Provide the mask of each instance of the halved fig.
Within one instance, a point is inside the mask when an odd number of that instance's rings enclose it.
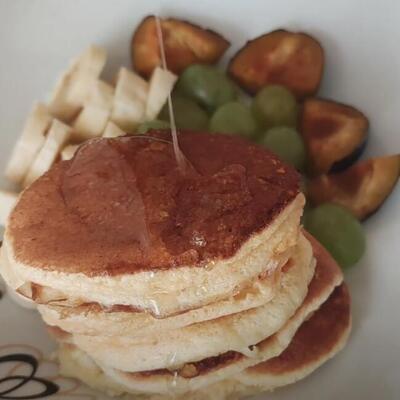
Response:
[[[364,114],[353,107],[332,101],[322,99],[312,98],[306,100],[303,104],[300,123],[300,131],[303,137],[308,151],[310,172],[314,174],[326,173],[333,170],[337,171],[340,164],[348,166],[355,161],[361,154],[367,138],[367,132],[369,124],[368,120]]]
[[[400,155],[389,156],[362,161],[354,165],[345,171],[335,174],[325,175],[312,179],[308,183],[308,196],[312,203],[316,205],[327,202],[331,202],[342,206],[348,209],[358,218],[362,220],[369,216],[378,209],[393,190],[400,175]]]
[[[236,54],[229,63],[228,72],[233,79],[245,90],[251,94],[254,94],[267,84],[277,84],[285,86],[295,94],[297,98],[303,98],[316,93],[322,77],[324,62],[324,52],[318,41],[305,33],[296,33],[283,30],[277,30],[258,37],[250,41],[240,50]]]
[[[209,64],[214,64],[220,59],[230,44],[226,39],[216,32],[202,28],[189,22],[171,18],[160,20],[164,43],[166,60],[168,69],[176,74],[180,73],[188,66],[196,63]],[[138,73],[144,77],[149,78],[155,67],[161,65],[161,57],[157,33],[155,16],[149,16],[143,19],[134,33],[131,44],[132,59],[133,67]]]

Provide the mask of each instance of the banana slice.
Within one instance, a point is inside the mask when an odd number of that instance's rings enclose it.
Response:
[[[50,101],[49,107],[53,115],[57,118],[65,122],[70,122],[77,114],[82,107],[87,98],[92,86],[94,85],[102,71],[106,62],[106,50],[95,46],[91,46],[77,59],[73,61],[67,70],[56,85],[55,89]]]
[[[104,138],[112,138],[126,135],[126,132],[119,128],[116,124],[111,121],[109,121],[106,126],[102,136]]]
[[[11,181],[15,183],[21,183],[35,157],[45,141],[45,135],[51,123],[52,118],[48,109],[45,105],[40,103],[35,105],[28,117],[21,135],[14,148],[6,169],[5,176]]]
[[[61,152],[61,159],[64,160],[70,160],[74,155],[79,146],[80,145],[75,144],[72,144],[65,146]]]
[[[145,117],[145,111],[149,88],[148,83],[137,74],[122,67],[118,73],[113,105],[111,116],[111,120],[115,123],[122,129],[128,132],[134,131],[135,127],[143,121]]]
[[[146,120],[151,120],[155,119],[161,110],[163,106],[166,102],[169,94],[172,90],[178,77],[169,71],[159,67],[154,69],[154,70],[149,83],[149,90],[146,107],[145,116]]]
[[[18,197],[19,196],[15,193],[10,192],[1,190],[0,193],[0,225],[4,226],[8,217],[15,205],[17,201]]]
[[[113,103],[114,93],[114,88],[106,82],[100,80],[96,80],[90,90],[87,99],[84,104],[84,107],[76,119],[73,124],[74,132],[74,138],[77,140],[86,140],[101,135],[105,128],[107,122],[110,116]]]
[[[70,137],[72,133],[72,128],[69,126],[57,120],[53,120],[47,135],[43,146],[37,155],[30,168],[23,182],[23,188],[29,185],[48,170],[56,159],[61,150],[64,146],[66,142]]]
[[[88,103],[79,114],[73,124],[74,131],[73,138],[81,141],[96,137],[101,135],[104,130],[108,120],[110,116],[110,111],[101,107],[95,106]]]
[[[115,91],[114,87],[107,83],[101,80],[96,80],[93,86],[91,87],[85,104],[89,104],[97,106],[111,111],[113,104],[114,95]]]

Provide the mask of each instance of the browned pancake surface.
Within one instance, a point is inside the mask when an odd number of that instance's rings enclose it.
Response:
[[[164,269],[182,265],[204,265],[207,261],[231,257],[249,237],[265,228],[299,193],[297,172],[281,162],[268,151],[237,137],[204,133],[182,132],[179,137],[180,146],[188,161],[185,173],[179,172],[168,132],[152,132],[153,139],[137,137],[95,140],[82,147],[73,160],[59,163],[24,192],[11,217],[7,231],[12,239],[17,260],[39,268],[73,273],[80,272],[91,276],[133,273],[143,270]]]
[[[342,285],[336,288],[327,301],[313,315],[308,321],[304,322],[296,333],[290,345],[281,355],[270,360],[247,369],[251,373],[261,373],[265,371],[278,374],[297,369],[306,364],[317,360],[329,351],[335,345],[345,329],[350,325],[350,299],[346,284]],[[308,293],[300,309],[308,306],[324,293],[341,275],[341,271],[339,267],[330,255],[311,235],[306,234],[312,245],[317,262],[315,273],[309,287]],[[238,352],[230,351],[223,354],[196,362],[186,364],[177,372],[180,377],[190,379],[201,375],[205,375],[243,359],[245,356]],[[144,381],[158,375],[174,376],[174,372],[165,369],[133,373],[121,372],[122,375]],[[52,335],[61,342],[68,342],[71,335],[56,327],[47,327]],[[272,336],[257,344],[260,349],[267,346],[275,339],[275,335]],[[290,269],[290,263],[285,267]]]
[[[328,252],[310,234],[306,233],[308,239],[310,240],[317,263],[314,276],[310,283],[307,295],[302,305],[298,311],[307,307],[326,292],[327,288],[332,286],[333,282],[337,282],[338,278],[342,275],[340,268]],[[184,365],[177,373],[182,377],[190,379],[200,375],[205,375],[243,359],[244,355],[235,351],[230,351],[216,356],[207,358],[200,361]],[[175,372],[164,369],[146,371],[134,373],[120,372],[127,376],[133,376],[136,380],[141,379],[145,380],[157,375],[173,376]],[[262,351],[263,347],[268,347],[271,341],[275,340],[275,334],[256,344]],[[338,314],[343,311],[343,318],[350,318],[349,309],[345,310],[337,310]],[[347,290],[345,287],[340,293],[344,292],[348,296],[340,299],[347,301],[347,308],[350,303]],[[339,317],[339,326],[337,328],[339,331],[344,327]],[[290,263],[285,267],[290,269]]]
[[[323,358],[325,355],[330,353],[340,341],[344,334],[350,326],[350,296],[346,285],[343,284],[336,288],[330,297],[310,319],[304,322],[297,332],[287,349],[279,356],[257,365],[248,369],[247,372],[260,374],[265,373],[278,375],[297,370]]]

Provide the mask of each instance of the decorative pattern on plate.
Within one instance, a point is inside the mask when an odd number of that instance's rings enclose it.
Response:
[[[82,385],[76,380],[60,376],[58,372],[58,367],[55,361],[45,358],[40,350],[28,345],[13,344],[0,346],[0,400],[23,400],[49,398],[56,398],[62,400],[96,400],[96,395]]]

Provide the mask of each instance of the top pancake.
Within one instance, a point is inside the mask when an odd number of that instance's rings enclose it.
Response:
[[[295,199],[299,192],[299,180],[297,172],[280,161],[268,151],[237,137],[202,133],[182,132],[179,137],[179,144],[189,163],[184,174],[179,172],[168,132],[151,132],[151,139],[142,136],[95,140],[83,146],[72,160],[58,163],[23,193],[8,222],[6,236],[13,251],[13,261],[40,269],[68,273],[82,273],[88,276],[106,276],[128,274],[144,271],[166,269],[181,266],[203,266],[212,261],[232,257],[251,236],[262,231]]]

